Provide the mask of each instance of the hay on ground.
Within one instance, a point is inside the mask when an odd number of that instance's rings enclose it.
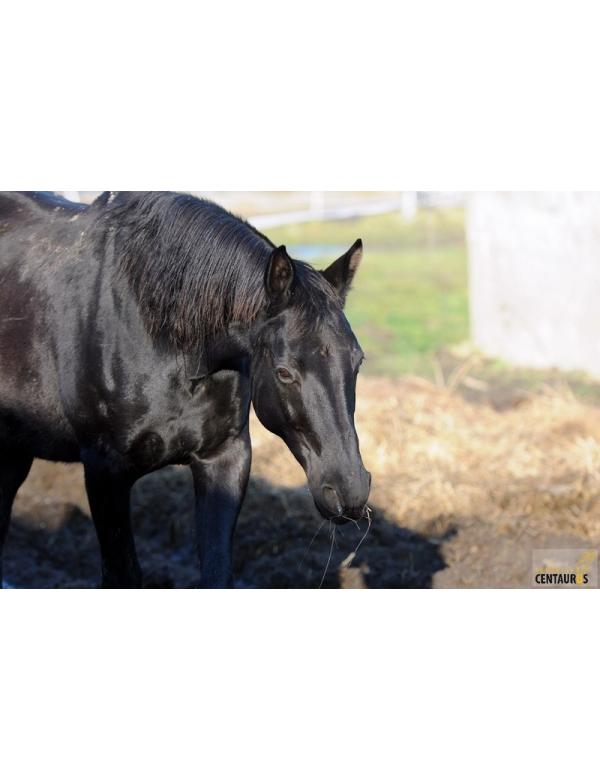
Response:
[[[475,517],[482,522],[505,526],[534,527],[545,532],[570,532],[589,537],[600,537],[600,409],[578,402],[570,392],[550,390],[535,394],[506,411],[498,411],[489,405],[473,405],[445,388],[415,377],[398,380],[366,378],[359,381],[356,421],[364,462],[373,475],[371,502],[384,510],[387,516],[400,525],[420,531],[434,517]],[[254,473],[279,486],[305,485],[305,476],[284,445],[253,420]]]

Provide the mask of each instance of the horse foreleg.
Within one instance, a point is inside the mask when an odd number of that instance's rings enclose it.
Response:
[[[251,452],[249,433],[246,428],[240,436],[232,440],[213,458],[195,460],[191,466],[194,480],[196,500],[196,514],[198,541],[201,571],[201,587],[210,588],[224,588],[233,586],[232,546],[234,530],[247,487],[250,472]]]
[[[2,555],[4,543],[8,532],[13,501],[19,488],[28,475],[33,459],[26,456],[12,456],[7,454],[0,457],[0,589],[2,585]]]
[[[85,482],[90,507],[100,547],[102,568],[102,588],[138,588],[142,586],[142,576],[136,552],[130,517],[130,493],[133,481],[127,476],[113,473],[91,458],[84,460]]]

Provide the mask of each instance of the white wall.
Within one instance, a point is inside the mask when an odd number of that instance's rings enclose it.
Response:
[[[472,334],[475,344],[486,353],[523,365],[569,369],[582,369],[600,377],[600,193],[474,193],[469,197],[467,230],[470,260],[470,291]]]

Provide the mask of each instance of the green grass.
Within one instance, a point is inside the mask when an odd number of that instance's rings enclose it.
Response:
[[[277,243],[302,244],[350,244],[360,236],[371,249],[416,247],[426,245],[434,248],[438,244],[460,244],[464,246],[464,213],[462,209],[432,209],[420,211],[414,220],[407,222],[397,213],[393,213],[327,222],[316,222],[300,223],[268,230],[269,237]]]
[[[566,371],[554,368],[540,369],[513,365],[502,360],[484,355],[466,342],[454,348],[445,349],[438,354],[439,373],[446,381],[452,383],[452,377],[463,372],[468,364],[468,379],[456,389],[470,401],[491,402],[499,408],[510,407],[518,400],[546,389],[551,389],[570,393],[579,400],[589,404],[600,405],[600,384],[598,380],[581,371]]]
[[[349,246],[360,236],[365,245],[365,255],[347,303],[347,315],[367,355],[364,373],[393,376],[409,373],[432,377],[434,373],[434,358],[439,349],[468,339],[467,261],[464,240],[464,216],[462,211],[454,209],[421,211],[414,221],[406,222],[397,214],[386,214],[352,220],[300,224],[269,230],[269,236],[274,242],[287,244],[292,254],[295,245],[323,245],[323,256],[315,261],[316,267],[322,267],[335,258],[339,246]]]

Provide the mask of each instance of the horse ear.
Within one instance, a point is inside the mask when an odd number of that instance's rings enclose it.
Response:
[[[268,297],[271,303],[282,304],[288,300],[294,276],[294,270],[292,262],[287,253],[285,245],[278,248],[273,250],[268,265],[265,278],[265,285]]]
[[[363,253],[363,247],[362,240],[358,239],[348,251],[329,266],[328,268],[321,272],[325,278],[336,291],[344,304],[354,276],[362,259]]]

